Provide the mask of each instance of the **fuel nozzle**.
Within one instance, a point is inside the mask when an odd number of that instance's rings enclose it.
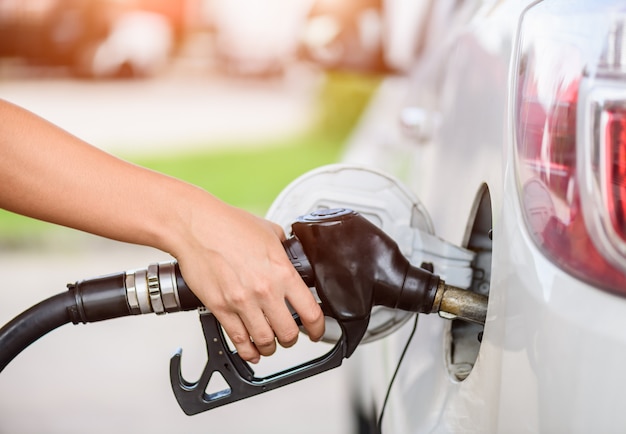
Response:
[[[348,209],[341,208],[315,211],[298,219],[292,226],[292,247],[287,249],[296,269],[305,265],[307,280],[315,287],[322,302],[322,307],[328,316],[345,321],[355,321],[367,319],[373,306],[380,306],[420,313],[438,313],[445,318],[456,318],[484,324],[487,310],[487,297],[473,292],[448,285],[436,275],[424,268],[412,266],[400,251],[396,243],[383,231],[360,214]],[[298,255],[297,243],[301,244],[302,254]]]

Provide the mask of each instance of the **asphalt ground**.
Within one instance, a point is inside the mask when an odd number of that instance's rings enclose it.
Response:
[[[191,380],[198,378],[207,355],[197,313],[189,312],[156,316],[140,316],[87,325],[65,325],[27,348],[0,375],[0,433],[238,433],[313,433],[344,434],[351,431],[344,367],[261,395],[188,418],[175,402],[169,383],[169,359],[176,348],[183,347],[183,375]],[[116,154],[167,152],[210,143],[247,142],[253,147],[256,139],[291,134],[309,123],[319,76],[306,68],[295,68],[282,78],[266,80],[226,77],[195,70],[191,72],[175,68],[155,78],[143,80],[95,82],[73,80],[63,77],[46,77],[0,74],[0,97],[24,106],[99,147]],[[82,279],[139,267],[171,258],[153,249],[118,243],[67,230],[61,231],[44,248],[0,251],[0,268],[3,288],[0,295],[0,325],[39,301],[64,290],[67,283]],[[330,349],[329,344],[309,344],[303,334],[297,347],[263,360],[257,372],[263,376],[305,361]]]

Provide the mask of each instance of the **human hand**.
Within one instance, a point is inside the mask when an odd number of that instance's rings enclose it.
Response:
[[[218,319],[243,359],[256,363],[261,355],[268,356],[276,351],[276,340],[282,347],[289,347],[296,343],[299,330],[286,304],[286,299],[299,315],[303,325],[312,341],[320,340],[324,332],[324,320],[322,312],[310,291],[288,259],[281,242],[285,237],[281,227],[247,212],[220,202],[208,202],[195,206],[183,247],[171,253],[177,258],[185,281],[200,300]]]

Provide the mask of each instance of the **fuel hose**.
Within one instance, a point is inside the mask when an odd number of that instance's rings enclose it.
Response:
[[[68,309],[74,304],[73,295],[68,292],[51,297],[33,306],[15,318],[3,327],[0,331],[0,365],[0,372],[24,349],[39,338],[51,331],[71,321]]]
[[[20,314],[0,329],[0,373],[19,354],[27,347],[41,337],[66,323],[83,324],[132,315],[151,313],[159,314],[198,309],[202,304],[186,285],[175,262],[166,263],[152,264],[146,268],[89,279],[68,285],[68,290],[44,300]]]

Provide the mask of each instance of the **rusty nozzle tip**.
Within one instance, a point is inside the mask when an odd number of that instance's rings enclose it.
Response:
[[[488,297],[484,295],[473,292],[469,290],[447,285],[442,281],[440,281],[437,290],[431,313],[437,312],[442,318],[451,319],[460,319],[484,325],[486,320]]]

